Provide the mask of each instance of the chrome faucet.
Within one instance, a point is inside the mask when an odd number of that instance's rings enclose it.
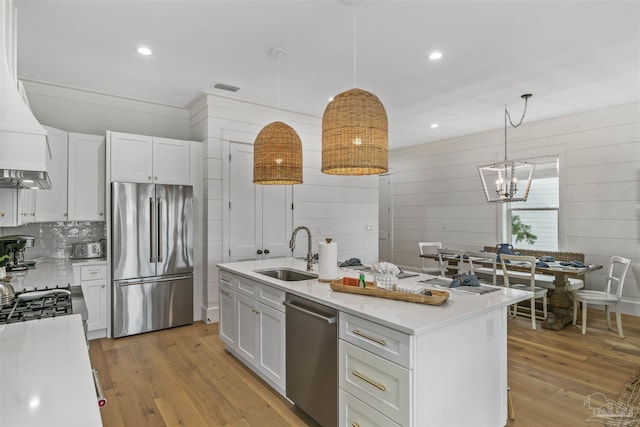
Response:
[[[312,248],[312,240],[311,233],[308,227],[304,226],[299,226],[293,231],[289,245],[292,252],[292,257],[295,247],[295,242],[297,233],[301,230],[306,230],[308,237],[308,251],[306,257],[307,264],[306,269],[308,271],[312,271],[312,263],[313,259]]]

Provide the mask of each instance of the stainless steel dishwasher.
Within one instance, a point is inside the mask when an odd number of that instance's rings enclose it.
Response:
[[[324,427],[333,427],[337,425],[338,400],[337,355],[337,310],[288,293],[285,300],[286,312],[286,396],[306,413]]]

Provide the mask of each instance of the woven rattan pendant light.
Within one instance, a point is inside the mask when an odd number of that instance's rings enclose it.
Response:
[[[254,145],[253,183],[257,184],[272,185],[281,185],[302,184],[302,143],[296,131],[290,126],[280,121],[276,121],[264,126],[257,136]],[[278,113],[279,111],[279,57],[288,52],[283,48],[273,48],[270,52],[271,56],[278,56]]]
[[[327,174],[340,175],[369,175],[386,173],[388,169],[388,121],[386,112],[383,105],[376,95],[358,88],[356,82],[356,0],[354,1],[354,88],[339,94],[330,101],[324,112],[322,120],[322,172]]]

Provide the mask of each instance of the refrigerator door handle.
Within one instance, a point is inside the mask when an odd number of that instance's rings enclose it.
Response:
[[[140,285],[148,283],[158,283],[189,279],[193,276],[189,275],[181,275],[179,276],[162,277],[154,278],[136,279],[117,281],[114,283],[118,286],[122,287],[127,286]]]
[[[150,242],[150,263],[155,263],[157,258],[156,253],[156,236],[154,230],[155,229],[154,225],[155,221],[154,206],[155,203],[154,198],[149,198],[149,226],[150,234],[149,232]]]
[[[156,233],[157,239],[157,250],[156,252],[157,256],[156,258],[159,263],[163,262],[162,249],[162,234],[163,226],[162,203],[162,199],[158,198],[157,201],[157,235]]]

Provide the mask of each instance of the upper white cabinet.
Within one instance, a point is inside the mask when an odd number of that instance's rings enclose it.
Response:
[[[35,197],[35,222],[42,222],[66,221],[68,213],[67,206],[67,181],[68,147],[68,132],[48,127],[45,127],[50,152],[50,156],[46,157],[47,169],[51,183],[51,189],[34,191],[32,193]]]
[[[105,136],[70,133],[68,141],[68,220],[105,221]]]
[[[18,206],[18,189],[0,189],[0,227],[17,226],[18,224],[19,213]]]
[[[190,141],[177,140],[165,138],[111,132],[107,132],[110,146],[110,175],[111,181],[165,184],[190,185]]]

